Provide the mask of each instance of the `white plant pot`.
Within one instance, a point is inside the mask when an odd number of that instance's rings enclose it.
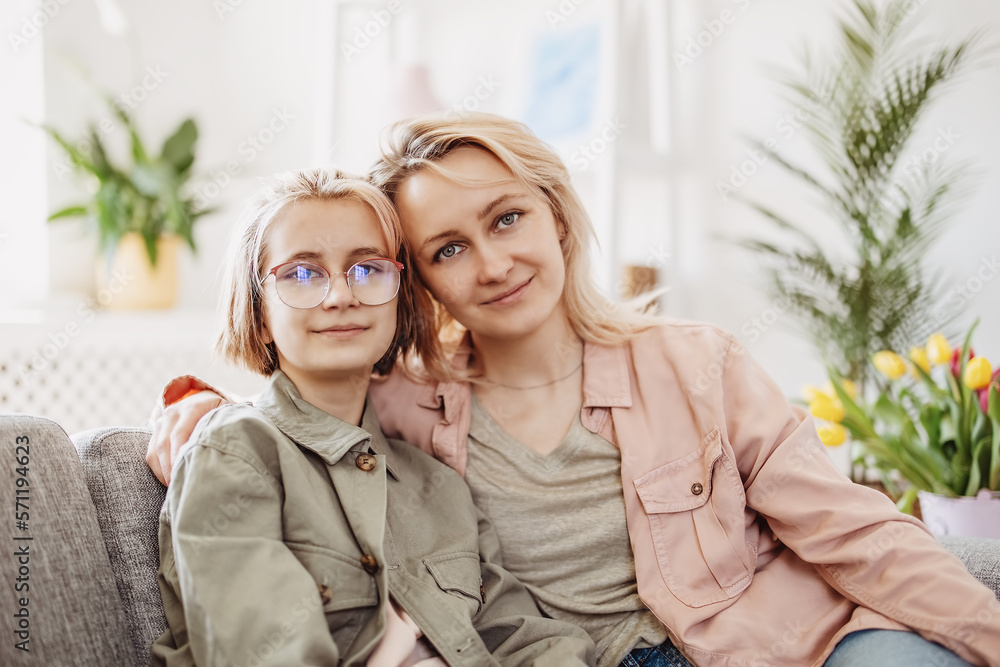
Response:
[[[948,497],[924,491],[917,492],[923,520],[934,535],[943,536],[975,537],[1000,539],[1000,492],[993,492],[983,489],[976,496]]]

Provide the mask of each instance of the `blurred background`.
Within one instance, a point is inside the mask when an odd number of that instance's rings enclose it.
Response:
[[[489,111],[522,120],[561,153],[598,230],[596,280],[616,300],[633,291],[636,278],[668,288],[660,307],[671,317],[710,321],[736,334],[790,396],[826,377],[820,356],[784,303],[770,292],[760,257],[735,243],[741,237],[773,238],[773,226],[743,200],[758,201],[797,221],[835,254],[850,245],[828,204],[754,145],[766,142],[781,158],[822,173],[823,163],[804,126],[814,112],[784,95],[780,71],[803,72],[807,49],[820,56],[834,50],[838,21],[852,11],[846,0],[480,0],[344,0],[176,0],[167,4],[126,0],[6,1],[2,14],[0,130],[0,189],[6,212],[0,218],[0,409],[51,416],[70,433],[89,427],[144,422],[165,380],[189,372],[239,392],[254,392],[263,382],[213,360],[220,263],[236,216],[253,187],[275,172],[313,165],[336,165],[361,173],[375,160],[381,130],[397,119],[430,111]],[[192,226],[197,253],[181,248],[177,261],[177,298],[171,308],[123,309],[115,283],[95,282],[103,262],[94,228],[81,220],[45,221],[54,212],[94,195],[97,182],[37,125],[47,124],[75,142],[93,125],[113,161],[127,164],[131,147],[125,127],[101,94],[128,112],[148,150],[155,153],[186,117],[195,120],[198,136],[184,194],[203,215]],[[976,352],[1000,361],[1000,221],[995,200],[1000,192],[1000,69],[987,58],[954,80],[925,115],[900,161],[969,163],[966,195],[926,254],[938,301],[924,335],[943,328],[960,335],[977,316]],[[956,42],[978,28],[994,34],[1000,25],[1000,5],[993,0],[912,0],[904,17],[917,45]]]

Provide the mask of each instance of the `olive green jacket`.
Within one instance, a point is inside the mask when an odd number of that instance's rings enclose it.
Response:
[[[390,595],[413,619],[448,665],[593,665],[594,646],[586,634],[575,626],[542,617],[526,589],[500,565],[500,545],[489,521],[476,509],[464,481],[450,468],[403,442],[384,438],[372,405],[367,403],[361,428],[332,417],[302,399],[288,377],[278,370],[256,404],[222,406],[204,419],[178,462],[160,518],[160,587],[169,628],[152,646],[152,665],[363,665],[383,636]]]

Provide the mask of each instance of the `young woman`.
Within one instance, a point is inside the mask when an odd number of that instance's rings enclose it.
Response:
[[[939,545],[920,522],[899,513],[883,495],[852,483],[833,467],[818,440],[809,415],[789,405],[773,382],[732,336],[706,324],[665,322],[616,305],[599,295],[589,277],[587,250],[593,232],[560,159],[522,125],[496,116],[474,114],[464,119],[424,119],[398,124],[371,178],[396,204],[419,278],[438,304],[437,330],[450,345],[433,341],[419,349],[426,381],[417,383],[399,369],[372,390],[385,429],[421,447],[463,474],[479,507],[495,521],[506,567],[524,581],[546,615],[579,623],[597,642],[600,665],[684,665],[686,658],[697,665],[927,665],[1000,664],[1000,603]],[[221,399],[205,391],[168,410],[158,422],[147,460],[158,475],[168,479],[170,462],[200,413]],[[168,386],[167,400],[208,387],[188,377]]]
[[[283,175],[246,210],[244,231],[234,246],[227,279],[227,325],[218,343],[225,357],[272,378],[256,403],[224,406],[206,417],[176,467],[160,520],[160,583],[169,629],[152,647],[153,665],[369,665],[373,667],[592,664],[593,644],[580,628],[542,617],[527,591],[499,565],[499,546],[492,528],[475,507],[460,476],[417,449],[385,437],[366,392],[373,369],[389,369],[398,354],[428,332],[407,280],[400,295],[401,245],[394,208],[378,190],[365,181],[321,169]]]

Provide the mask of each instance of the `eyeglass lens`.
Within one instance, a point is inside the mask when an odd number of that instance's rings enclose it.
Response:
[[[301,309],[312,308],[321,303],[326,296],[330,288],[332,277],[324,268],[309,263],[295,262],[280,267],[274,273],[277,293],[282,302],[291,307]],[[391,300],[398,291],[400,276],[397,266],[389,260],[368,260],[354,265],[344,274],[332,275],[346,275],[347,283],[354,297],[364,305],[381,305]]]

